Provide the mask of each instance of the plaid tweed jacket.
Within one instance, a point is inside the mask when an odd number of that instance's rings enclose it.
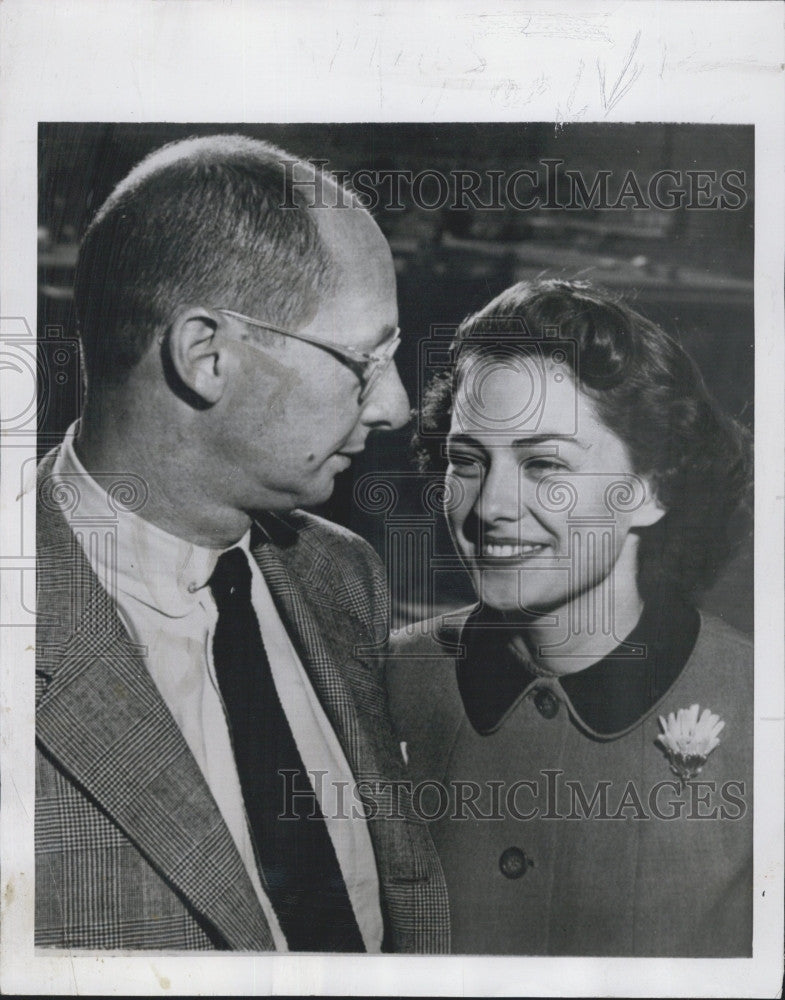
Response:
[[[272,950],[274,946],[269,927],[235,845],[196,762],[104,588],[97,579],[54,496],[50,477],[54,452],[39,465],[37,532],[36,887],[36,945],[67,948]],[[379,657],[361,652],[383,640],[387,623],[387,595],[381,564],[366,543],[345,529],[298,510],[283,518],[264,517],[265,539],[257,538],[252,550],[315,689],[343,747],[370,812],[368,822],[379,874],[386,951],[435,953],[449,950],[448,912],[443,876],[428,833],[404,792],[392,808],[390,784],[406,777],[389,718]]]

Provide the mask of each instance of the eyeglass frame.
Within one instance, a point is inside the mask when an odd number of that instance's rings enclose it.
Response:
[[[325,339],[292,331],[246,315],[231,309],[217,308],[218,312],[256,327],[320,347],[336,355],[356,371],[361,385],[358,403],[364,403],[388,369],[401,342],[401,329],[397,327],[381,346],[381,352],[365,352],[347,345],[334,343]],[[371,367],[371,374],[367,377],[365,371]]]

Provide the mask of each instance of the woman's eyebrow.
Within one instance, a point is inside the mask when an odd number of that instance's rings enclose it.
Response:
[[[590,443],[583,443],[573,434],[554,434],[546,434],[534,435],[513,439],[510,443],[512,447],[524,447],[541,445],[553,441],[564,441],[575,445],[585,451],[592,447]]]
[[[486,451],[488,447],[511,447],[518,448],[542,445],[552,442],[563,441],[574,444],[582,450],[588,450],[593,446],[589,444],[584,444],[573,435],[567,434],[544,434],[508,439],[503,432],[495,432],[500,439],[488,445],[465,433],[450,434],[447,438],[447,447],[464,446]]]
[[[446,441],[448,447],[461,446],[468,446],[483,451],[485,450],[485,446],[479,441],[468,434],[462,433],[448,435]]]

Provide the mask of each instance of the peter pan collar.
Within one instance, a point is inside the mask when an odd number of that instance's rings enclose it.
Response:
[[[546,690],[566,706],[573,723],[590,738],[605,740],[617,738],[636,727],[671,687],[685,666],[697,639],[701,619],[695,607],[678,598],[672,597],[665,601],[648,601],[637,625],[621,644],[604,658],[578,672],[558,677],[544,672],[510,646],[508,629],[500,617],[486,609],[474,608],[461,630],[461,643],[467,654],[456,661],[457,683],[468,719],[479,734],[487,735],[497,730],[525,696],[532,694],[538,706]],[[643,647],[644,654],[631,655],[630,646]],[[558,704],[545,698],[544,704]]]

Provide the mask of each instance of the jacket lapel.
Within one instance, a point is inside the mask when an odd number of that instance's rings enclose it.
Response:
[[[252,552],[265,578],[278,611],[286,627],[328,718],[340,741],[355,775],[362,771],[365,756],[353,697],[347,682],[347,672],[359,674],[364,666],[352,657],[360,622],[347,620],[347,612],[315,600],[305,580],[293,573],[275,545],[262,543],[253,546]]]
[[[367,661],[355,653],[357,646],[371,648],[377,644],[369,629],[343,606],[334,604],[313,546],[309,547],[307,560],[301,562],[294,551],[296,540],[287,546],[269,542],[252,545],[252,552],[265,576],[270,592],[314,688],[340,742],[368,811],[368,827],[374,846],[383,896],[390,911],[402,905],[406,914],[399,918],[407,929],[397,928],[397,946],[404,950],[417,950],[406,945],[413,913],[437,908],[441,882],[432,889],[429,884],[428,858],[433,849],[408,811],[408,797],[400,795],[395,806],[390,803],[390,784],[404,781],[407,776],[389,720],[386,694],[379,661]],[[422,927],[416,921],[418,932],[427,933],[426,919]],[[408,821],[403,823],[398,808],[403,809]]]
[[[38,665],[43,691],[37,710],[37,739],[51,758],[98,803],[153,865],[223,936],[233,950],[272,950],[274,945],[267,922],[239,854],[199,768],[159,692],[119,618],[113,601],[99,584],[61,514],[40,509],[38,569],[45,632],[67,637],[39,651]],[[46,601],[46,580],[82,581],[74,612],[74,593],[55,583]],[[73,562],[65,574],[62,554],[69,551]]]

